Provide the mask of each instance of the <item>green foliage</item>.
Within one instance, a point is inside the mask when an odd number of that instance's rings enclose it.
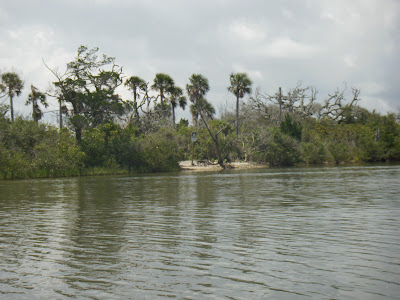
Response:
[[[293,137],[294,138],[298,140],[301,140],[302,130],[302,128],[300,124],[296,122],[291,118],[290,114],[286,114],[285,119],[280,125],[280,128],[283,133]]]
[[[392,114],[384,116],[357,106],[359,90],[353,88],[353,98],[349,104],[344,103],[344,93],[339,91],[330,97],[324,106],[314,102],[316,94],[314,89],[297,87],[282,98],[281,92],[276,96],[264,96],[271,104],[264,104],[260,95],[257,91],[249,104],[242,103],[243,112],[239,122],[239,100],[251,91],[251,82],[246,73],[231,74],[229,91],[236,96],[236,112],[227,112],[220,118],[215,118],[215,108],[205,97],[210,88],[207,78],[200,74],[192,74],[186,87],[194,126],[184,119],[175,125],[175,110],[177,106],[186,107],[187,101],[182,89],[175,86],[173,80],[168,74],[157,73],[151,88],[159,93],[157,97],[149,96],[149,84],[139,77],[131,76],[124,84],[133,92],[133,101],[123,101],[115,91],[123,82],[122,69],[115,64],[115,59],[105,55],[98,57],[98,48],[90,49],[81,45],[74,61],[68,63],[66,72],[63,76],[52,70],[57,79],[54,84],[57,89],[60,107],[64,101],[71,108],[67,118],[69,128],[75,130],[75,140],[68,129],[57,130],[52,126],[38,123],[41,116],[40,103],[46,107],[45,95],[32,86],[27,104],[32,104],[33,122],[19,117],[14,122],[12,97],[21,93],[24,84],[15,73],[6,73],[1,76],[0,92],[10,98],[10,106],[0,104],[0,178],[50,177],[95,174],[172,171],[179,169],[178,161],[190,159],[192,155],[191,133],[197,130],[198,138],[195,146],[195,159],[217,160],[223,168],[225,162],[246,159],[267,163],[272,166],[291,166],[302,163],[310,164],[400,160],[400,127],[398,117]],[[4,115],[11,109],[11,120]],[[287,114],[281,123],[282,109]],[[173,125],[168,118],[172,114]]]
[[[200,74],[192,74],[189,80],[189,84],[186,85],[186,89],[189,99],[192,103],[190,109],[192,116],[194,125],[197,126],[197,122],[200,115],[200,110],[202,106],[206,103],[205,96],[209,89],[209,83],[207,78]],[[207,108],[210,109],[210,107]]]
[[[276,128],[271,128],[269,129],[271,136],[270,143],[264,146],[262,153],[264,157],[265,162],[272,166],[292,166],[300,162],[300,155],[299,144],[297,140],[292,137],[283,133]]]
[[[68,131],[64,130],[59,132],[53,127],[31,121],[26,121],[21,118],[17,118],[14,123],[9,123],[5,118],[0,118],[1,135],[0,136],[0,173],[3,179],[9,178],[46,177],[78,175],[83,167],[83,162],[84,154],[80,149]]]
[[[43,170],[46,172],[46,177],[56,177],[65,175],[65,174],[69,175],[73,172],[79,174],[80,169],[82,169],[85,155],[79,148],[71,137],[69,133],[65,131],[59,133],[54,129],[50,129],[45,134],[44,138],[34,147],[35,159],[35,165],[36,169]]]
[[[159,95],[162,108],[164,104],[165,95],[170,93],[174,86],[174,81],[170,75],[162,73],[157,73],[154,79],[153,84],[151,88],[159,93]]]
[[[138,148],[140,152],[141,161],[142,165],[140,166],[139,171],[160,172],[179,170],[179,157],[177,149],[178,145],[176,132],[173,130],[168,128],[164,128],[157,132],[144,137],[138,141]]]
[[[83,130],[89,127],[93,128],[99,125],[112,121],[115,117],[124,114],[125,106],[121,98],[115,92],[116,88],[122,84],[122,69],[115,64],[115,59],[104,54],[100,60],[97,55],[98,48],[89,49],[82,45],[78,50],[77,56],[75,60],[67,64],[67,69],[66,76],[61,76],[54,72],[52,73],[56,76],[57,80],[54,84],[58,91],[58,98],[70,104],[73,108],[70,123],[75,132],[77,141],[81,139]],[[109,70],[104,70],[103,67],[110,65]]]
[[[48,107],[48,105],[46,101],[46,95],[38,90],[37,88],[32,85],[31,86],[31,92],[28,97],[28,99],[25,104],[26,105],[32,104],[32,117],[35,122],[38,122],[42,117],[42,112],[40,108],[39,103],[41,103],[44,107]]]
[[[232,92],[236,97],[236,134],[238,137],[239,133],[239,99],[244,97],[247,94],[251,93],[251,88],[252,82],[249,78],[247,74],[248,73],[231,73],[230,76],[230,86],[228,87],[228,91]]]
[[[230,86],[228,87],[228,91],[232,92],[237,98],[242,98],[247,94],[251,93],[251,88],[252,82],[248,76],[247,73],[231,73],[230,76]]]
[[[6,93],[8,96],[10,101],[10,105],[11,121],[14,121],[14,119],[13,98],[20,95],[24,86],[24,82],[22,81],[17,73],[13,72],[6,72],[8,73],[3,73],[1,76],[0,87],[0,93]]]

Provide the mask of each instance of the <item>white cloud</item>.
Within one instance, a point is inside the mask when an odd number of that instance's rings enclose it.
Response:
[[[359,103],[360,106],[374,109],[378,112],[380,113],[393,112],[395,108],[396,107],[391,106],[386,100],[380,97],[373,96],[369,96],[365,95],[366,96],[361,96],[361,100]]]
[[[282,58],[287,58],[291,59],[298,58],[310,57],[318,52],[318,47],[308,44],[295,41],[288,37],[280,37],[266,43],[260,48],[256,50],[258,54],[265,57]]]
[[[400,8],[400,3],[397,1],[387,1],[383,7],[383,20],[384,28],[388,30],[392,30],[399,29],[395,27],[398,25],[398,21]]]
[[[360,89],[362,94],[373,96],[371,95],[378,95],[383,92],[384,92],[386,87],[384,83],[380,82],[368,81],[366,82],[362,82],[357,84],[357,85]]]
[[[256,80],[259,81],[263,80],[263,76],[261,71],[259,70],[248,69],[242,66],[243,65],[233,64],[232,67],[234,73],[247,73],[249,77],[252,81]]]
[[[282,14],[285,18],[290,20],[294,18],[294,13],[292,11],[285,8],[283,9],[282,10]]]
[[[344,24],[344,21],[340,19],[340,18],[336,16],[331,12],[327,11],[323,11],[321,14],[321,19],[326,19],[331,21],[337,24],[342,25]]]
[[[229,25],[228,32],[230,37],[235,41],[239,40],[239,42],[243,41],[245,42],[254,41],[258,42],[264,40],[266,37],[267,33],[265,29],[258,25],[245,22],[240,22],[236,21]]]
[[[90,47],[99,46],[101,53],[116,57],[117,63],[123,66],[126,76],[137,75],[149,81],[153,79],[156,72],[168,72],[177,82],[184,85],[191,73],[201,73],[210,79],[210,96],[215,107],[229,95],[226,88],[230,72],[247,72],[256,85],[273,90],[279,86],[292,87],[300,78],[319,89],[321,98],[343,81],[352,86],[359,82],[369,83],[361,87],[362,95],[375,99],[360,103],[368,108],[397,106],[400,87],[395,80],[399,67],[399,24],[400,4],[399,0],[341,0],[331,1],[309,0],[300,2],[296,0],[278,1],[256,1],[249,3],[237,0],[204,1],[124,0],[55,1],[43,0],[41,6],[36,5],[30,0],[0,1],[0,69],[4,71],[14,68],[20,73],[28,86],[32,83],[43,89],[54,79],[42,63],[42,58],[51,66],[64,70],[66,63],[72,60],[79,45],[86,44]],[[386,90],[372,84],[386,82]]]
[[[345,55],[343,59],[345,64],[346,64],[347,67],[352,68],[356,67],[357,65],[356,63],[357,57],[353,55]]]

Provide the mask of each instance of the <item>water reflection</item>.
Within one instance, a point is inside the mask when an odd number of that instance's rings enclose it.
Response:
[[[399,166],[373,166],[368,167],[300,168],[257,170],[202,174],[181,173],[116,177],[77,178],[50,180],[33,180],[0,182],[0,292],[6,297],[62,298],[66,297],[91,298],[160,298],[168,297],[254,299],[270,297],[283,299],[302,298],[395,299],[400,292],[400,237],[398,233],[400,214]]]

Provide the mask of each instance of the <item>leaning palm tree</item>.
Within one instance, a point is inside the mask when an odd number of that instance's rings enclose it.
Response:
[[[251,81],[246,73],[231,73],[230,77],[230,81],[231,85],[228,87],[228,91],[232,92],[236,97],[236,131],[237,137],[239,134],[239,99],[244,97],[245,95],[246,94],[251,93],[251,89],[252,81]]]
[[[165,94],[169,92],[169,91],[174,85],[174,80],[167,74],[161,73],[157,73],[154,79],[154,84],[150,87],[154,90],[159,92],[161,106],[163,109],[164,105],[164,100],[166,95]]]
[[[15,95],[18,96],[20,95],[24,86],[24,82],[20,79],[19,75],[14,72],[8,72],[1,75],[0,91],[5,92],[6,92],[8,96],[10,99],[10,110],[12,123],[14,120],[14,116],[13,99]]]
[[[194,121],[194,125],[197,126],[197,122],[199,115],[197,108],[196,107],[200,106],[196,103],[204,98],[205,94],[209,91],[209,86],[208,79],[202,75],[200,74],[192,74],[192,75],[189,79],[189,84],[186,85],[187,94],[188,94],[190,101],[194,104],[191,106],[195,109],[191,109],[193,121]]]
[[[169,100],[170,100],[172,112],[172,123],[174,127],[175,125],[175,109],[178,105],[183,109],[185,109],[187,102],[186,98],[183,94],[183,89],[179,87],[174,86],[170,91],[171,96]]]
[[[146,91],[147,85],[145,81],[141,78],[137,76],[133,76],[131,77],[125,81],[125,86],[127,86],[129,90],[131,90],[134,98],[133,103],[134,112],[133,112],[136,122],[139,120],[139,110],[138,99],[140,99],[140,92],[144,93]]]
[[[46,95],[38,90],[37,88],[32,85],[31,86],[31,92],[28,97],[28,99],[25,104],[26,105],[32,104],[32,116],[34,121],[37,122],[42,118],[42,112],[39,106],[38,101],[45,107],[49,107],[46,101]]]

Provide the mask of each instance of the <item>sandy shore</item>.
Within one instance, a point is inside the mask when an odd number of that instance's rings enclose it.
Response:
[[[191,161],[181,161],[179,164],[182,170],[201,171],[218,171],[223,170],[221,166],[220,166],[216,163],[207,162],[202,162],[194,161],[194,165],[191,164]],[[228,169],[245,169],[264,168],[268,167],[267,165],[263,164],[259,164],[252,162],[231,162],[233,163],[228,163],[225,165],[227,170]]]

